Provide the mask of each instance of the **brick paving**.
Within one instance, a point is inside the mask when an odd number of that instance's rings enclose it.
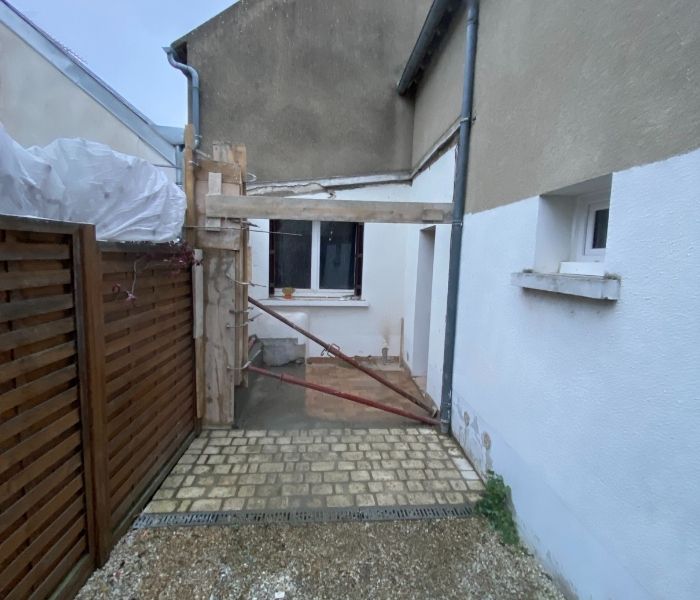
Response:
[[[483,489],[483,483],[454,440],[429,428],[406,428],[366,429],[344,428],[340,429],[266,430],[213,430],[203,432],[190,446],[146,507],[146,512],[160,513],[202,511],[266,510],[293,508],[321,509],[326,508],[457,504],[477,501]]]

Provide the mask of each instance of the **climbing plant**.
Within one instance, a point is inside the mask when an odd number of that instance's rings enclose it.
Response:
[[[475,507],[475,512],[488,520],[491,525],[499,534],[502,542],[509,545],[518,545],[519,537],[510,507],[510,488],[505,483],[501,476],[489,471],[484,494]]]

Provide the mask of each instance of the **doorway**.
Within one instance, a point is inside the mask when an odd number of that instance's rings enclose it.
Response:
[[[433,271],[435,242],[435,226],[420,230],[419,238],[415,301],[412,373],[420,387],[424,387],[424,382],[419,379],[427,377],[432,296]]]

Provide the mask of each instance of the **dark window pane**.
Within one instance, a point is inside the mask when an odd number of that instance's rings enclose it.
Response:
[[[331,289],[350,290],[354,288],[355,238],[356,224],[343,222],[321,222],[320,257],[320,289]]]
[[[275,235],[274,244],[275,277],[274,282],[276,288],[291,287],[298,289],[309,289],[311,285],[311,258],[312,236],[312,222],[306,221],[279,220],[273,229],[280,233]],[[283,235],[289,233],[301,235]]]
[[[609,209],[595,210],[593,235],[592,246],[593,249],[605,249],[606,247],[608,225],[609,213]]]

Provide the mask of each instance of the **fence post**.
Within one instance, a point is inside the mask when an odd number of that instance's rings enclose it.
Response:
[[[79,233],[80,243],[79,276],[81,280],[81,309],[76,316],[82,331],[80,343],[83,350],[84,359],[81,363],[83,373],[80,378],[80,384],[87,402],[87,430],[85,450],[86,466],[90,471],[92,524],[94,529],[94,546],[91,550],[98,568],[104,564],[108,558],[112,542],[108,481],[106,414],[105,347],[103,324],[102,279],[101,253],[97,245],[94,225],[81,226]]]

